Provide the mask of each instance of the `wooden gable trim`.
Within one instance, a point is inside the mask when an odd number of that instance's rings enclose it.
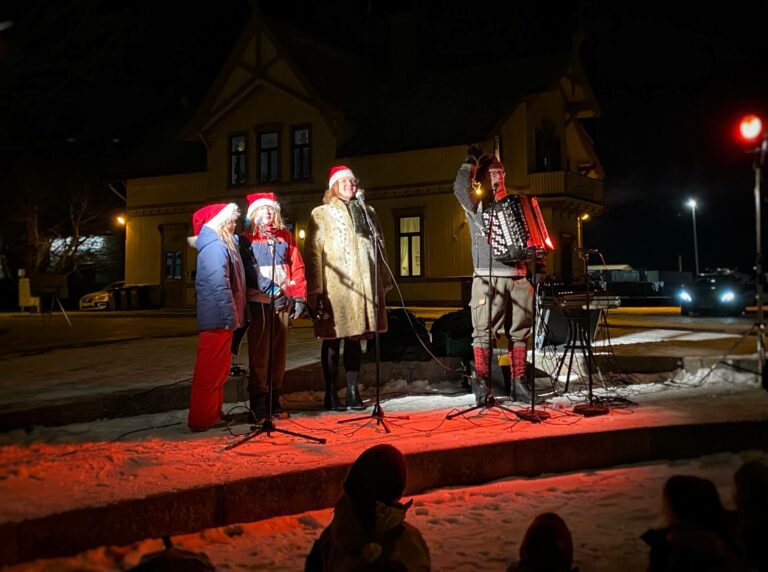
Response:
[[[200,128],[203,132],[208,132],[234,109],[239,102],[247,96],[255,89],[259,86],[260,78],[254,78],[242,86],[226,100],[215,109],[211,110],[206,121]]]
[[[233,105],[237,105],[247,93],[253,90],[259,78],[294,97],[315,108],[325,117],[331,130],[335,132],[334,120],[340,116],[339,111],[324,102],[322,98],[307,79],[277,38],[264,24],[260,12],[254,7],[255,12],[200,105],[194,119],[181,131],[181,137],[187,139],[197,136],[197,132],[209,129],[223,117]],[[268,73],[279,60],[283,60],[309,95],[305,96],[269,77]],[[233,72],[238,67],[253,75],[253,81],[247,82],[215,109],[211,109]],[[262,34],[270,40],[277,54],[267,62],[262,62],[261,38]],[[242,56],[251,40],[255,40],[254,45],[255,68],[242,61]]]
[[[573,127],[576,131],[576,135],[593,162],[593,170],[598,174],[600,178],[604,178],[604,170],[597,154],[595,150],[592,142],[579,123],[577,121]]]
[[[201,130],[210,114],[210,109],[237,65],[241,59],[241,55],[247,46],[259,24],[255,18],[251,18],[246,26],[217,76],[198,107],[195,116],[180,134],[180,138],[187,139],[194,137],[197,132]]]

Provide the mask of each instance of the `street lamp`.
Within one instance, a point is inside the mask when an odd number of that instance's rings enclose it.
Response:
[[[584,258],[583,245],[582,222],[587,220],[591,217],[588,213],[584,213],[577,217],[577,250],[579,259]]]
[[[124,226],[126,225],[126,219],[124,215],[119,215],[116,217],[116,221],[119,225]]]
[[[698,276],[699,272],[699,268],[698,245],[697,241],[696,218],[696,208],[697,204],[695,200],[691,198],[687,203],[687,206],[691,208],[693,225],[694,250],[695,266],[695,275]]]

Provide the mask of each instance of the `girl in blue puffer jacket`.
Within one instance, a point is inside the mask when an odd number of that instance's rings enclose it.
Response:
[[[205,431],[221,419],[221,409],[223,401],[223,386],[229,374],[231,357],[230,350],[234,330],[242,327],[246,321],[245,275],[238,249],[238,236],[233,233],[240,214],[236,204],[209,204],[193,214],[193,227],[196,235],[188,241],[198,249],[196,278],[197,314],[199,340],[192,384],[188,425],[193,431]]]

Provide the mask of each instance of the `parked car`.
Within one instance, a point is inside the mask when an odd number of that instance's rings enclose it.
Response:
[[[109,284],[100,290],[86,294],[79,299],[79,310],[105,310],[109,309],[110,296],[114,296],[114,293],[125,285],[125,281],[117,281]]]
[[[739,273],[738,272],[702,274],[691,284],[681,289],[678,295],[681,307],[681,315],[687,316],[691,313],[708,313],[737,316],[743,313],[748,305],[754,302],[754,285],[747,276]]]

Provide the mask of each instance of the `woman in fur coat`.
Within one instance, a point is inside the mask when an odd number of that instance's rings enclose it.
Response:
[[[357,387],[361,360],[361,340],[370,338],[378,327],[378,332],[385,332],[387,328],[385,295],[392,286],[389,271],[384,262],[386,255],[382,238],[380,255],[377,259],[375,246],[366,219],[366,212],[381,238],[380,224],[373,208],[355,199],[362,192],[353,173],[346,165],[331,168],[328,187],[322,205],[312,211],[309,227],[309,238],[305,252],[308,291],[308,305],[315,312],[314,327],[316,336],[322,339],[321,358],[325,384],[325,409],[343,410],[336,396],[336,381],[341,343],[344,339],[344,364],[346,372],[346,406],[359,410],[365,409]],[[378,292],[378,316],[374,307],[374,287]],[[378,281],[374,286],[375,265],[378,261]]]

